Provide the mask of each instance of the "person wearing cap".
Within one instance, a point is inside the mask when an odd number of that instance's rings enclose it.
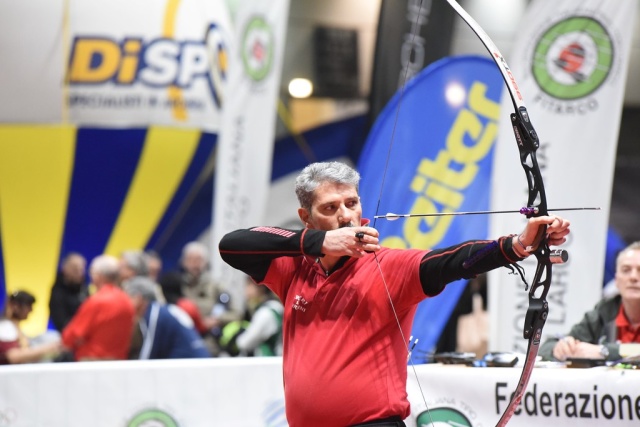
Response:
[[[107,255],[100,255],[92,260],[89,270],[90,276],[96,292],[83,302],[77,312],[62,333],[63,343],[73,354],[76,361],[101,360],[127,360],[134,323],[134,309],[128,297],[117,284],[119,277],[119,262],[117,258]]]
[[[211,357],[201,337],[196,331],[192,320],[183,310],[172,304],[164,305],[156,301],[155,283],[147,277],[137,276],[123,282],[123,288],[130,298],[133,305],[142,335],[142,343],[138,359],[166,359],[189,358],[202,358]]]
[[[61,346],[59,338],[39,345],[31,345],[28,339],[23,333],[20,328],[20,322],[27,319],[32,310],[33,305],[36,301],[34,296],[25,291],[17,291],[8,296],[3,316],[0,319],[0,365],[11,364],[31,363],[53,358],[61,351]]]

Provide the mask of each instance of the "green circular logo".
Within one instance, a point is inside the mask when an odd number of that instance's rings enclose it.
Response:
[[[127,427],[178,427],[179,425],[172,416],[165,412],[158,409],[148,409],[138,413],[128,422]]]
[[[416,424],[419,426],[448,427],[472,427],[470,420],[461,412],[453,408],[445,407],[438,408],[434,408],[429,411],[425,411],[419,414],[416,420]]]
[[[533,75],[537,83],[544,92],[558,99],[569,100],[585,97],[592,93],[605,81],[611,70],[614,56],[614,49],[611,37],[602,24],[590,17],[581,16],[568,18],[557,23],[544,32],[536,44],[533,54],[532,67]]]
[[[273,59],[273,38],[271,29],[266,21],[261,17],[255,17],[250,20],[245,29],[242,41],[242,58],[245,71],[253,80],[258,81],[263,80],[269,73]]]

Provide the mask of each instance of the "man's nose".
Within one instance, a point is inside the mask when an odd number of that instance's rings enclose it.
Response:
[[[344,222],[351,221],[352,215],[352,211],[345,206],[346,205],[341,205],[340,208],[339,212],[339,216],[342,220]]]

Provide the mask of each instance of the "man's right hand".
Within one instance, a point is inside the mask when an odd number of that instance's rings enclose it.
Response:
[[[360,227],[345,227],[332,230],[326,232],[322,249],[323,254],[330,256],[346,256],[360,257],[364,256],[366,252],[372,252],[379,251],[378,239],[379,233],[375,228],[358,226]]]

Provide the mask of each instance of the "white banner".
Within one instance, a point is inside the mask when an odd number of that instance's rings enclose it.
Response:
[[[175,360],[57,363],[5,366],[0,371],[0,426],[21,427],[47,426],[52,427],[144,427],[194,427],[217,426],[256,427],[286,427],[281,358],[260,358],[192,359]]]
[[[51,363],[3,366],[0,370],[0,426],[21,427],[45,426],[54,427],[144,427],[210,427],[286,427],[281,357],[267,358],[240,358],[94,362],[88,363]],[[509,423],[511,427],[566,426],[584,427],[597,426],[637,426],[640,422],[639,371],[608,368],[578,369],[554,368],[535,368],[522,401]],[[432,364],[409,369],[407,391],[412,413],[406,421],[408,427],[428,426],[489,427],[496,424],[517,384],[521,368],[477,368]]]
[[[544,179],[549,209],[575,207],[600,207],[602,211],[558,212],[572,222],[572,236],[564,247],[569,251],[569,263],[554,266],[551,287],[547,299],[550,306],[543,337],[565,333],[601,298],[605,250],[614,164],[636,4],[634,0],[607,2],[599,0],[537,0],[532,3],[521,23],[517,39],[508,62],[525,100],[531,120],[540,138],[537,157]],[[528,305],[528,295],[518,275],[507,275],[501,268],[489,275],[489,310],[491,318],[490,349],[497,350],[525,352],[527,343],[522,337],[524,318]],[[518,209],[527,202],[527,187],[511,125],[507,115],[514,109],[509,96],[503,95],[500,135],[496,146],[492,194],[492,209]],[[507,217],[501,215],[491,217],[490,236],[498,236],[518,232],[524,228],[525,219],[516,215]],[[524,264],[527,280],[533,279],[536,257],[530,257]]]
[[[511,427],[527,427],[554,426],[573,427],[622,426],[628,427],[640,425],[640,396],[637,385],[640,378],[640,372],[607,368],[578,369],[558,368],[535,368],[533,372],[526,391],[513,416],[507,424]],[[522,368],[474,368],[451,365],[416,365],[417,374],[409,373],[407,387],[411,408],[411,416],[405,421],[408,427],[446,426],[467,427],[490,427],[496,425],[517,385]]]
[[[37,0],[2,7],[4,20],[0,32],[1,40],[12,40],[10,48],[2,49],[4,70],[0,85],[3,101],[0,107],[2,121],[12,123],[69,123],[92,126],[118,127],[159,125],[195,128],[213,132],[218,131],[222,86],[226,69],[230,31],[230,18],[223,0],[213,1],[193,0],[152,2],[141,0],[79,1],[55,2]]]
[[[244,275],[233,269],[222,261],[217,250],[219,240],[228,232],[237,229],[260,224],[263,218],[269,191],[276,118],[276,108],[280,81],[289,4],[288,0],[265,1],[254,0],[239,2],[234,21],[235,26],[234,43],[230,48],[228,81],[225,88],[225,98],[222,116],[222,124],[216,162],[213,222],[213,273],[218,281],[231,292],[234,301],[242,301],[243,295]]]

